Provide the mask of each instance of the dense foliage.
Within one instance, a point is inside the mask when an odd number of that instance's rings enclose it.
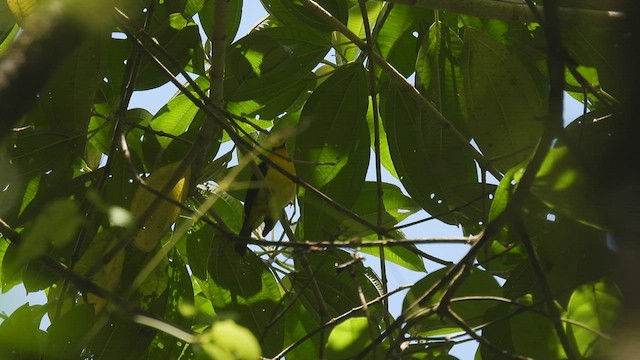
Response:
[[[434,6],[430,1],[261,0],[269,15],[247,34],[236,34],[243,15],[241,0],[155,0],[117,1],[9,0],[0,4],[0,94],[23,94],[15,100],[0,102],[3,119],[0,154],[0,279],[3,293],[21,283],[28,292],[45,291],[46,305],[23,305],[0,323],[0,357],[15,359],[47,358],[150,359],[352,358],[455,359],[447,353],[460,342],[477,341],[476,359],[518,358],[575,359],[609,355],[617,338],[611,334],[624,308],[624,288],[610,275],[626,239],[620,224],[633,222],[633,209],[621,207],[637,194],[637,182],[618,171],[620,148],[628,138],[629,66],[633,39],[623,26],[630,16],[606,1],[597,4],[545,1],[545,8],[526,3],[481,1],[474,6],[458,0]],[[258,145],[285,138],[296,168],[297,197],[276,237],[254,239],[246,256],[237,255],[233,245],[242,224],[244,193],[258,162],[269,162]],[[401,222],[422,209],[441,222],[459,227],[465,236],[453,239],[436,236],[423,221],[424,237],[406,238]],[[156,113],[129,106],[132,94],[164,85],[172,81],[180,90]],[[407,289],[390,289],[385,266],[392,263],[423,277]],[[468,251],[461,259],[441,259],[429,254],[432,244],[466,244]],[[584,113],[576,119],[562,118],[563,93],[584,104]],[[362,261],[364,254],[381,259],[378,272]],[[389,311],[389,298],[403,297],[401,311]],[[380,180],[382,167],[405,188]],[[44,51],[46,56],[22,56],[30,51]],[[52,325],[39,327],[44,316]]]

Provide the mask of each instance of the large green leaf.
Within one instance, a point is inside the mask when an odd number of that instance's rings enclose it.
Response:
[[[442,22],[436,22],[428,29],[428,35],[422,40],[416,63],[417,87],[426,97],[432,101],[443,115],[449,119],[456,128],[464,134],[468,134],[467,124],[461,104],[460,94],[462,90],[463,80],[459,64],[463,45],[462,40],[455,31]]]
[[[621,36],[624,27],[608,27],[584,25],[581,26],[567,26],[563,28],[563,42],[572,58],[578,64],[595,68],[600,82],[591,85],[601,85],[604,91],[622,101],[627,100],[629,95],[625,90],[625,78],[629,75],[624,69],[628,68],[628,52],[631,39],[625,36]]]
[[[234,314],[238,323],[252,331],[256,338],[262,339],[261,345],[265,356],[272,356],[282,350],[284,325],[282,319],[268,327],[280,308],[281,295],[279,287],[274,276],[264,262],[253,253],[249,252],[242,257],[237,254],[228,240],[217,237],[213,240],[212,249],[213,256],[209,259],[209,279],[208,283],[210,299],[216,312]]]
[[[106,40],[103,36],[90,38],[65,62],[47,89],[42,92],[41,102],[47,117],[48,124],[53,128],[64,131],[70,136],[84,134],[87,130],[95,95],[103,76],[105,62]]]
[[[513,343],[515,353],[521,354],[534,359],[565,359],[566,355],[556,333],[551,319],[547,316],[531,311],[527,311],[513,317],[509,320],[510,336]],[[534,297],[533,300],[539,302],[543,298]]]
[[[335,43],[336,52],[338,53],[337,58],[338,63],[345,62],[352,62],[360,55],[361,50],[344,35],[341,33],[337,34],[338,39]],[[359,6],[354,6],[349,9],[347,26],[350,31],[357,35],[362,39],[366,39],[366,36],[362,14]],[[366,2],[367,18],[372,29],[379,15],[383,5],[383,2]]]
[[[156,131],[163,134],[157,136],[158,141],[162,149],[166,149],[173,140],[172,136],[177,137],[184,133],[189,127],[199,109],[185,94],[178,93],[164,106],[160,109],[151,122],[151,128]],[[196,82],[202,90],[208,88],[208,81],[203,78],[197,78]],[[191,94],[197,97],[197,94],[192,89]]]
[[[601,208],[597,198],[597,189],[595,181],[584,169],[576,157],[567,146],[554,148],[550,150],[541,166],[531,190],[532,193],[548,206],[558,212],[571,217],[583,223],[599,228],[604,228],[604,222],[602,218]]]
[[[183,69],[196,58],[196,54],[203,52],[198,26],[194,24],[190,24],[179,30],[170,27],[163,19],[157,24],[165,24],[157,28],[153,27],[151,33],[155,40],[178,64]],[[163,85],[169,81],[168,77],[152,61],[145,58],[142,62],[135,86],[135,90],[148,90]],[[192,64],[190,65],[195,68],[195,72],[201,74],[202,72],[203,64]],[[154,49],[153,53],[164,63],[168,63],[164,56]],[[177,75],[180,69],[176,69],[172,66],[167,66],[173,74]],[[158,13],[155,18],[160,16]]]
[[[418,50],[418,42],[417,35],[424,22],[429,22],[433,20],[430,17],[431,11],[423,8],[400,4],[395,4],[392,8],[379,31],[376,41],[377,46],[381,55],[402,74],[408,77],[415,71],[416,57]],[[378,69],[377,76],[382,70]],[[383,77],[387,75],[383,72]]]
[[[18,258],[18,262],[25,262],[40,257],[49,251],[51,247],[62,247],[69,243],[75,236],[84,219],[80,214],[78,206],[75,202],[66,199],[49,202],[40,212],[32,224],[26,229],[19,247]]]
[[[227,2],[228,7],[227,12],[226,41],[229,43],[233,42],[238,30],[242,16],[243,0],[232,0]],[[199,12],[199,18],[202,24],[202,28],[209,40],[213,40],[214,16],[214,8],[217,0],[205,0],[203,6]]]
[[[264,7],[271,15],[287,26],[307,29],[311,28],[315,31],[329,32],[333,29],[317,15],[311,10],[307,8],[298,0],[261,0]],[[348,5],[346,1],[340,0],[318,0],[317,3],[332,14],[337,19],[346,24],[347,17]]]
[[[339,68],[314,91],[304,106],[300,118],[301,133],[297,136],[294,159],[307,161],[304,163],[296,163],[297,174],[303,179],[344,207],[351,208],[356,201],[365,176],[369,160],[369,136],[366,125],[367,97],[367,87],[366,72],[360,64],[353,64]],[[302,217],[302,228],[297,228],[303,239],[316,240],[340,236],[340,226],[343,215],[338,214],[330,206],[314,195],[306,192],[301,201]]]
[[[466,27],[465,31],[462,63],[461,67],[464,78],[464,106],[468,116],[469,128],[473,137],[481,152],[490,159],[497,158],[491,162],[498,170],[505,171],[532,153],[543,128],[543,118],[546,112],[545,98],[540,92],[527,68],[498,40],[474,28]]]
[[[285,299],[287,300],[286,305],[288,310],[285,316],[285,346],[292,344],[320,327],[320,322],[313,310],[308,310],[303,303],[294,297],[295,293],[290,293]],[[287,359],[298,360],[305,360],[311,358],[317,358],[319,354],[320,336],[320,332],[300,344],[286,355]],[[283,279],[283,283],[287,284],[291,286],[290,282],[291,278],[287,277]]]
[[[79,358],[84,345],[85,336],[96,320],[93,305],[82,304],[73,308],[52,323],[47,329],[46,358],[57,359],[62,359]]]
[[[388,139],[386,132],[384,128],[384,123],[380,120],[380,116],[376,117],[379,121],[380,160],[381,164],[394,178],[399,179],[399,176],[396,171],[392,160],[387,139]],[[367,113],[367,123],[369,128],[369,132],[371,137],[370,142],[372,148],[374,148],[375,142],[375,126],[374,121],[373,108],[371,98],[369,98],[369,107]],[[380,100],[378,95],[378,105]]]
[[[568,332],[573,339],[580,354],[585,357],[590,357],[607,354],[611,346],[610,342],[599,335],[594,330],[606,334],[610,332],[621,313],[623,302],[622,295],[616,285],[608,279],[604,278],[598,281],[592,282],[579,286],[572,294],[567,311],[567,318],[575,322],[567,325]]]
[[[454,196],[458,187],[477,182],[475,163],[465,150],[463,145],[456,139],[431,116],[422,110],[418,103],[405,92],[392,85],[387,94],[383,109],[383,118],[392,158],[396,169],[405,188],[415,201],[429,213],[450,224],[456,224],[462,219],[454,215],[439,216],[459,206],[469,203],[473,198],[477,198],[480,193],[466,201],[461,201],[458,195]]]
[[[383,193],[382,200],[382,221],[381,225],[385,228],[391,228],[421,208],[410,198],[404,195],[397,186],[386,183],[381,184]],[[365,182],[357,200],[353,207],[353,211],[374,225],[377,221],[378,202],[376,182]],[[421,257],[410,250],[416,246],[405,245],[405,246],[384,246],[385,259],[414,271],[426,271]],[[350,217],[343,221],[341,227],[344,231],[342,236],[346,238],[358,237],[364,240],[370,239],[374,240],[378,237],[372,230],[358,223]],[[359,251],[376,256],[380,255],[378,248],[364,247]],[[405,237],[399,232],[393,234],[399,238]]]
[[[348,319],[334,327],[328,338],[326,346],[326,357],[333,359],[343,359],[352,358],[365,348],[372,340],[370,329],[369,321],[367,317],[354,317]]]
[[[29,304],[25,304],[16,310],[6,319],[0,325],[0,357],[6,359],[36,359],[42,356],[46,338],[46,333],[39,329],[40,322],[45,312],[45,308],[41,305],[29,306]]]
[[[330,43],[327,39],[308,33],[286,28],[269,28],[251,33],[233,44],[227,56],[227,67],[224,88],[225,97],[228,101],[228,109],[240,115],[249,116],[265,113],[266,118],[272,118],[286,110],[314,80],[311,71],[324,57],[329,49]]]

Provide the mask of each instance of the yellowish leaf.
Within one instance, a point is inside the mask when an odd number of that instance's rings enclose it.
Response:
[[[155,248],[160,240],[170,227],[177,219],[180,213],[180,207],[163,199],[155,208],[142,227],[134,239],[134,245],[140,250],[144,252],[148,252]],[[176,162],[160,168],[153,172],[146,181],[149,186],[158,191],[162,191],[179,166],[181,162]],[[156,195],[143,187],[139,187],[133,196],[131,208],[131,214],[137,218],[143,214],[155,200]],[[173,188],[166,194],[166,197],[181,203],[185,200],[189,188],[190,168],[182,176]]]

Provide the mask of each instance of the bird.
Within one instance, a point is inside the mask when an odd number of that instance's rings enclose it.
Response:
[[[271,167],[269,163],[263,161],[258,167],[264,180],[259,180],[254,173],[251,179],[249,188],[246,193],[244,204],[244,218],[242,227],[239,233],[239,238],[235,245],[235,249],[238,254],[245,255],[247,248],[246,239],[250,237],[252,232],[264,221],[262,236],[265,237],[274,227],[276,223],[280,218],[282,209],[294,199],[296,187],[294,182],[279,171]],[[265,153],[266,157],[293,176],[297,175],[284,142]]]

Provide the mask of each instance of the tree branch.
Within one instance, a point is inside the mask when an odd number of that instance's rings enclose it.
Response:
[[[508,21],[533,22],[537,21],[527,5],[513,2],[490,0],[390,0],[391,3],[408,5],[413,6],[446,11],[485,18],[496,19]],[[597,25],[601,26],[608,25],[625,19],[625,13],[618,11],[597,10],[574,8],[559,8],[558,13],[560,20],[567,25]],[[542,6],[537,6],[538,11],[542,11]]]

